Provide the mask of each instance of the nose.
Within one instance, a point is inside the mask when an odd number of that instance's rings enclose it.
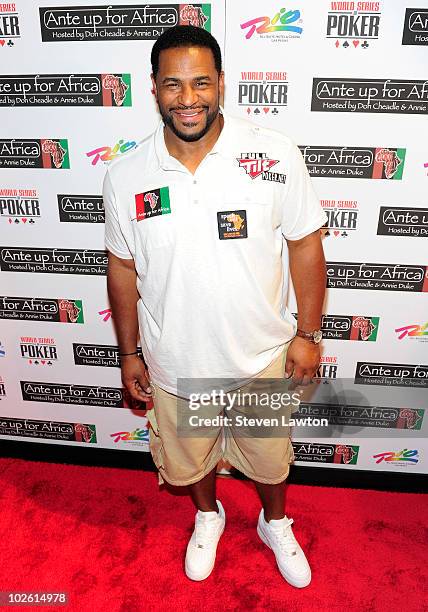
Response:
[[[193,88],[191,84],[187,83],[183,83],[181,89],[180,94],[178,98],[178,102],[182,105],[188,107],[193,106],[198,99],[198,95],[197,91]]]

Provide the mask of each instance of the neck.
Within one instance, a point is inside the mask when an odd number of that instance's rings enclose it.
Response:
[[[224,122],[223,115],[219,112],[207,133],[199,140],[192,142],[187,142],[180,139],[167,125],[164,129],[164,136],[166,148],[171,156],[176,158],[185,165],[187,161],[192,166],[200,162],[214,146],[222,130]]]

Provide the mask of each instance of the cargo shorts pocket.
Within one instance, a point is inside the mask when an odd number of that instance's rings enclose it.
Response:
[[[289,457],[288,462],[290,465],[294,463],[295,462],[295,458],[294,449],[291,438],[289,438]]]
[[[163,467],[163,443],[159,433],[159,429],[155,413],[154,408],[147,411],[146,416],[148,420],[150,425],[149,432],[149,446],[152,457],[155,464],[158,469]]]

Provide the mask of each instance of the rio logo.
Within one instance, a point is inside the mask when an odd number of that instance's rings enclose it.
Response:
[[[407,325],[399,328],[396,328],[395,331],[398,335],[398,339],[401,340],[407,336],[412,338],[415,337],[419,337],[428,336],[428,322],[420,326],[416,324],[411,325]]]
[[[87,157],[92,158],[91,165],[96,165],[99,161],[108,162],[112,160],[119,155],[123,154],[137,146],[137,143],[134,141],[130,141],[126,142],[122,139],[118,141],[114,147],[110,147],[106,146],[98,148],[86,153]]]
[[[297,34],[301,34],[304,29],[300,26],[294,24],[300,20],[300,10],[292,10],[286,11],[286,8],[281,8],[279,12],[271,19],[267,16],[262,16],[250,20],[241,24],[240,28],[247,31],[245,35],[246,39],[250,39],[256,31],[259,34],[268,34],[276,32],[291,32]]]
[[[100,311],[98,311],[98,314],[103,318],[101,319],[105,322],[109,321],[112,316],[112,312],[111,308],[107,308]]]
[[[377,464],[383,461],[387,463],[393,463],[397,462],[414,464],[418,462],[419,458],[417,449],[405,449],[396,452],[392,451],[388,451],[380,453],[372,456],[376,461]]]

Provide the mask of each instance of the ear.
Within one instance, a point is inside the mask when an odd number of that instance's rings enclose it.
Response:
[[[153,73],[149,76],[151,77],[152,85],[152,93],[155,97],[157,100],[157,93],[156,82]]]
[[[224,76],[224,71],[219,72],[219,97],[221,106],[224,106],[224,91],[225,87]]]
[[[221,71],[219,74],[219,88],[222,94],[224,93],[224,71]]]

